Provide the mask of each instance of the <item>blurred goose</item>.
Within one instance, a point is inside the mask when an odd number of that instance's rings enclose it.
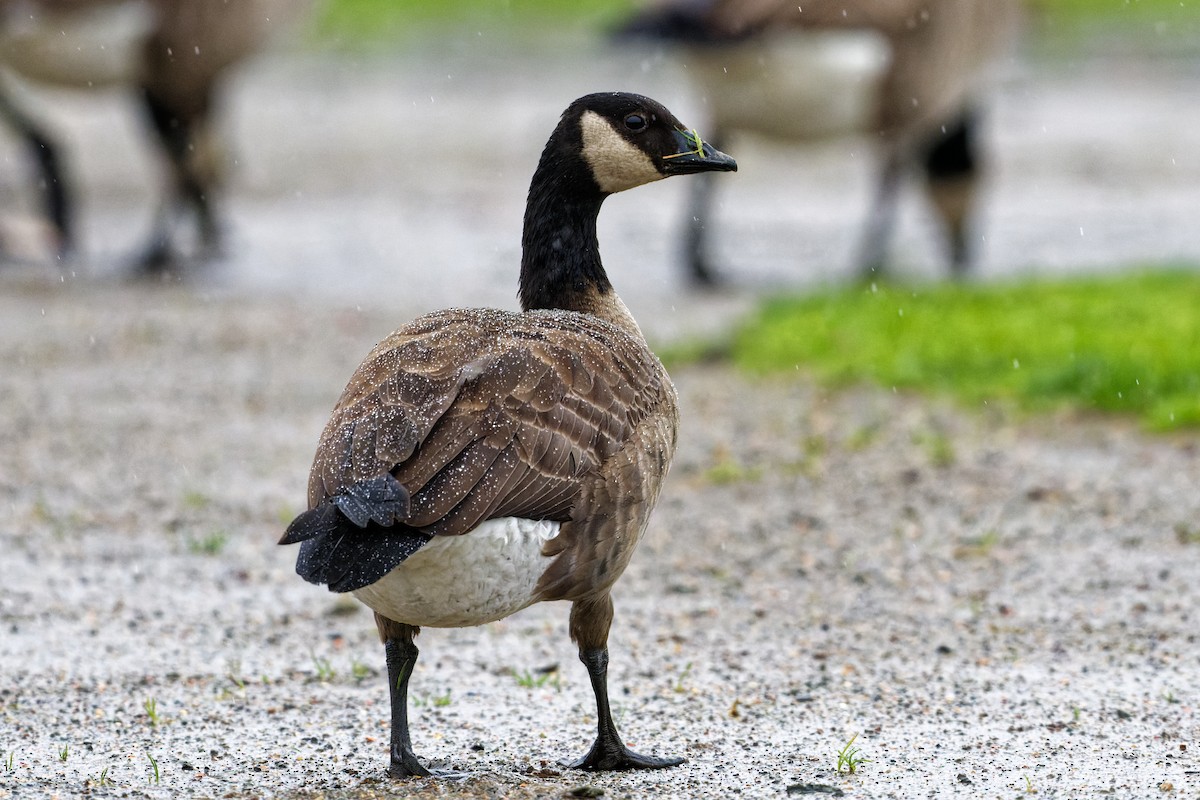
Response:
[[[862,237],[858,268],[864,277],[882,272],[901,185],[907,173],[921,173],[932,207],[944,226],[952,274],[962,275],[972,262],[970,220],[980,176],[978,99],[984,73],[1013,36],[1017,0],[813,0],[799,3],[780,0],[663,0],[638,14],[621,29],[622,37],[643,37],[684,44],[683,57],[712,115],[710,140],[722,146],[737,132],[750,132],[785,141],[808,141],[853,133],[868,133],[878,148],[880,165],[873,202]],[[684,257],[692,278],[703,285],[715,282],[716,274],[708,254],[707,229],[711,226],[712,182],[700,179],[693,184],[685,229]]]
[[[169,168],[167,199],[159,208],[150,240],[137,261],[142,269],[153,273],[170,267],[180,254],[175,238],[176,220],[189,214],[194,218],[199,256],[205,258],[220,252],[221,232],[214,206],[221,185],[222,160],[212,121],[219,88],[229,69],[264,46],[269,36],[311,5],[308,0],[0,0],[0,67],[38,83],[75,88],[134,87]],[[55,142],[36,119],[18,105],[9,86],[0,85],[0,117],[24,142],[39,171],[45,209],[59,257],[68,255],[75,246],[74,201]]]
[[[320,440],[309,480],[308,509],[292,522],[280,543],[302,543],[296,569],[305,580],[354,595],[372,609],[387,656],[392,720],[390,773],[396,777],[431,774],[413,754],[407,720],[407,686],[419,652],[412,641],[421,627],[471,626],[495,621],[542,600],[571,600],[569,630],[589,674],[597,705],[598,736],[588,754],[570,766],[594,771],[669,767],[684,759],[643,756],[624,746],[612,721],[606,685],[607,638],[614,611],[609,591],[626,566],[645,529],[675,449],[678,414],[674,385],[606,276],[597,245],[597,215],[606,196],[669,176],[737,169],[734,160],[709,146],[657,102],[632,93],[585,95],[567,108],[542,153],[527,196],[519,287],[522,313],[490,309],[450,309],[420,317],[377,344],[349,381]]]

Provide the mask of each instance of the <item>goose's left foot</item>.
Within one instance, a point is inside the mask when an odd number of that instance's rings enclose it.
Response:
[[[590,771],[621,771],[639,769],[661,769],[679,765],[687,761],[683,757],[659,757],[640,754],[629,749],[615,736],[606,741],[598,738],[587,755],[580,759],[561,763],[566,767]]]

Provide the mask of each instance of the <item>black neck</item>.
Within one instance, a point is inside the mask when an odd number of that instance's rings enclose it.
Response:
[[[567,158],[556,157],[553,139],[542,157],[531,184],[524,221],[520,283],[520,301],[523,309],[552,308],[584,311],[587,297],[610,292],[611,286],[601,262],[597,237],[597,217],[605,195],[600,192],[586,165],[578,157]]]

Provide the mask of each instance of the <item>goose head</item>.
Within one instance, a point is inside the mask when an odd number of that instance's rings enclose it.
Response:
[[[714,148],[681,122],[663,105],[647,97],[631,93],[609,92],[588,95],[577,100],[567,109],[547,148],[555,147],[576,152],[587,167],[599,194],[608,195],[671,176],[713,171],[735,171],[737,167],[735,160]]]
[[[660,103],[642,95],[620,92],[590,94],[576,100],[565,110],[546,145],[531,182],[525,216],[520,294],[523,308],[558,308],[594,311],[612,288],[601,264],[596,234],[596,219],[603,200],[611,194],[676,175],[736,171],[735,160],[711,146]]]

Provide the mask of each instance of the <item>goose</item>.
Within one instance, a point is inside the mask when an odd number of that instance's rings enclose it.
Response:
[[[221,86],[231,68],[264,46],[270,35],[306,9],[311,0],[85,0],[0,0],[0,67],[35,83],[73,88],[133,87],[166,163],[168,174],[166,198],[157,211],[150,239],[136,261],[141,272],[162,273],[180,260],[180,246],[175,240],[176,221],[190,215],[195,226],[199,260],[219,255],[223,239],[217,212],[223,167],[213,118]],[[76,246],[74,199],[57,143],[43,125],[17,102],[9,86],[0,84],[0,118],[22,140],[36,167],[57,256],[65,260]]]
[[[878,152],[878,175],[857,258],[858,273],[869,278],[883,273],[901,187],[908,175],[919,174],[933,210],[942,224],[952,277],[964,276],[973,262],[971,220],[982,172],[979,105],[986,71],[1013,38],[1018,0],[816,0],[786,3],[781,0],[665,0],[634,15],[618,32],[621,39],[638,38],[680,43],[683,57],[711,112],[710,140],[721,147],[735,134],[747,132],[786,142],[805,142],[853,134],[867,134]],[[709,254],[713,184],[700,178],[691,187],[684,228],[683,258],[691,279],[702,286],[719,282]]]
[[[544,148],[530,185],[524,219],[519,287],[521,313],[492,309],[449,309],[422,316],[379,342],[353,374],[321,436],[310,474],[307,509],[288,526],[280,544],[301,543],[295,570],[307,581],[353,595],[372,609],[385,652],[391,703],[390,775],[397,777],[431,775],[413,753],[407,717],[408,682],[419,654],[413,640],[421,627],[475,626],[503,618],[539,601],[570,600],[569,633],[588,672],[597,707],[597,738],[585,756],[566,765],[587,770],[655,769],[678,765],[683,758],[641,755],[625,747],[612,720],[607,689],[608,635],[613,616],[612,589],[642,536],[674,453],[679,419],[673,383],[610,282],[597,249],[597,215],[606,196],[673,175],[736,170],[736,162],[680,123],[662,104],[638,94],[612,92],[586,95],[567,107]]]

